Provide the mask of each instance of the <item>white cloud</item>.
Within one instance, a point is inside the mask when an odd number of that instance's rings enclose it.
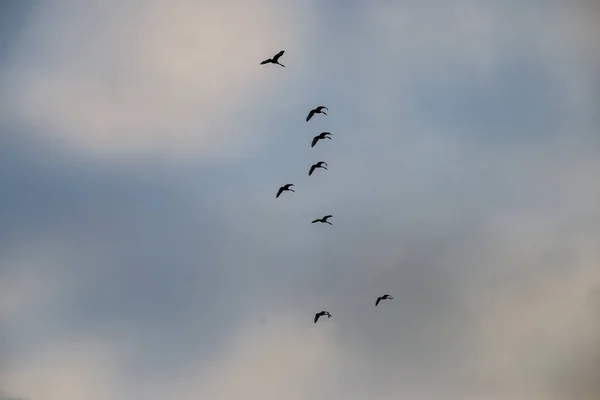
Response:
[[[307,315],[289,310],[285,315],[270,315],[267,325],[255,328],[243,329],[220,360],[201,367],[199,370],[192,369],[188,375],[170,387],[164,394],[182,399],[194,399],[198,398],[231,400],[243,398],[250,399],[272,400],[279,399],[283,396],[288,399],[325,398],[331,385],[335,383],[337,372],[342,366],[340,357],[342,353],[336,344],[335,337],[335,321],[329,320],[315,326]]]
[[[56,4],[40,3],[31,17],[2,77],[7,90],[2,97],[11,99],[5,106],[6,116],[43,134],[53,134],[66,143],[99,153],[117,154],[121,152],[202,152],[205,156],[214,151],[235,148],[236,141],[255,139],[248,137],[243,120],[250,117],[248,111],[267,93],[289,83],[289,71],[259,66],[259,62],[283,48],[289,50],[286,59],[294,60],[294,53],[301,52],[307,33],[289,27],[290,23],[301,25],[310,33],[310,23],[306,18],[307,7],[264,0],[254,2],[177,0],[172,2],[131,0],[114,3],[90,0],[84,6],[77,2]]]
[[[118,349],[117,341],[112,340],[110,345],[104,342],[90,339],[86,340],[77,339],[60,343],[54,343],[54,346],[37,353],[13,366],[2,378],[6,390],[27,399],[66,400],[77,400],[81,399],[100,400],[122,398],[123,392],[119,385],[118,357],[124,358],[131,346]]]

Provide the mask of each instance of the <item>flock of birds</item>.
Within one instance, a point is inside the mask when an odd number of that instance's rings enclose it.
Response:
[[[310,121],[316,114],[320,114],[327,115],[328,108],[322,105],[310,110],[306,118],[306,122]],[[265,60],[260,63],[260,65],[271,64],[275,64],[286,67],[278,61],[283,55],[285,51],[281,50],[271,58]],[[321,140],[327,139],[332,140],[330,132],[321,132],[312,139],[311,148],[312,148]],[[324,161],[319,161],[311,166],[307,175],[311,176],[317,168],[327,170],[328,164]],[[289,183],[280,187],[277,192],[276,198],[280,197],[282,193],[287,191],[291,192],[295,192],[293,188],[294,184]],[[333,217],[332,215],[328,215],[315,219],[310,223],[322,223],[331,225],[333,224],[327,220]],[[317,323],[320,317],[325,316],[331,318],[332,316],[330,312],[324,310],[315,314],[314,319],[314,323]],[[376,298],[375,305],[377,307],[382,300],[393,300],[392,296],[388,294],[385,294]]]

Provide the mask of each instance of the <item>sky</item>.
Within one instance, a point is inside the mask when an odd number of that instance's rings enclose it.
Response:
[[[600,28],[600,5],[594,0],[509,0],[253,1],[215,0],[26,1],[4,0],[0,4],[0,398],[34,400],[283,399],[391,399],[578,400],[600,398]],[[283,49],[283,67],[258,64]],[[309,109],[324,104],[330,111],[305,122]],[[311,138],[324,130],[334,134],[311,149]],[[309,165],[324,160],[330,167],[308,176]],[[296,191],[275,198],[278,187],[294,182]],[[313,323],[315,312],[327,309],[334,317]],[[309,222],[330,213],[333,226]],[[395,298],[375,306],[375,299],[386,292]]]

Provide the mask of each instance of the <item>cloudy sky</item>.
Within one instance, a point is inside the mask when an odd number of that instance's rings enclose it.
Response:
[[[415,0],[347,1],[204,0],[30,1],[4,0],[0,10],[0,392],[30,400],[289,399],[391,399],[578,400],[600,398],[600,27],[600,6],[595,0]],[[258,63],[285,48],[284,68]],[[323,103],[330,114],[303,121],[308,111]],[[306,176],[311,164],[323,159],[330,169]],[[334,135],[310,149],[312,137],[324,130]],[[274,198],[279,185],[294,183],[297,191]],[[309,223],[312,219],[333,213],[333,226]],[[312,324],[313,314],[328,309],[334,317]],[[395,298],[374,308],[375,297],[388,292]]]

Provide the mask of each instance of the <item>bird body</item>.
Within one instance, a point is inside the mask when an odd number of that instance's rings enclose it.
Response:
[[[291,187],[295,185],[293,184],[287,184],[281,187],[280,187],[277,193],[276,198],[278,198],[284,191],[288,191],[295,192]]]
[[[281,64],[278,60],[284,53],[286,51],[282,50],[281,51],[271,58],[265,60],[260,63],[260,65],[262,65],[270,63],[281,65],[283,67],[285,67],[285,65]]]
[[[329,221],[326,221],[330,218],[334,216],[331,215],[327,215],[323,217],[322,218],[313,220],[311,223],[316,223],[318,222],[322,223],[326,223],[332,225]]]
[[[324,139],[328,139],[332,140],[330,136],[327,136],[332,134],[328,132],[321,132],[320,134],[314,137],[311,143],[311,147],[314,147],[318,141]]]
[[[315,169],[317,168],[321,168],[327,170],[327,163],[323,161],[320,161],[315,164],[313,164],[310,168],[308,175],[311,176]]]
[[[328,110],[328,108],[324,106],[320,106],[315,108],[310,111],[306,118],[306,122],[308,122],[314,115],[316,113],[327,115],[327,113],[322,110]]]
[[[315,314],[314,321],[314,323],[317,323],[318,319],[322,316],[326,316],[325,315],[329,318],[333,317],[332,316],[328,311],[322,311],[320,312]]]
[[[388,299],[392,300],[393,298],[392,296],[388,294],[384,294],[384,295],[377,298],[375,305],[376,307],[380,302],[382,300]]]

